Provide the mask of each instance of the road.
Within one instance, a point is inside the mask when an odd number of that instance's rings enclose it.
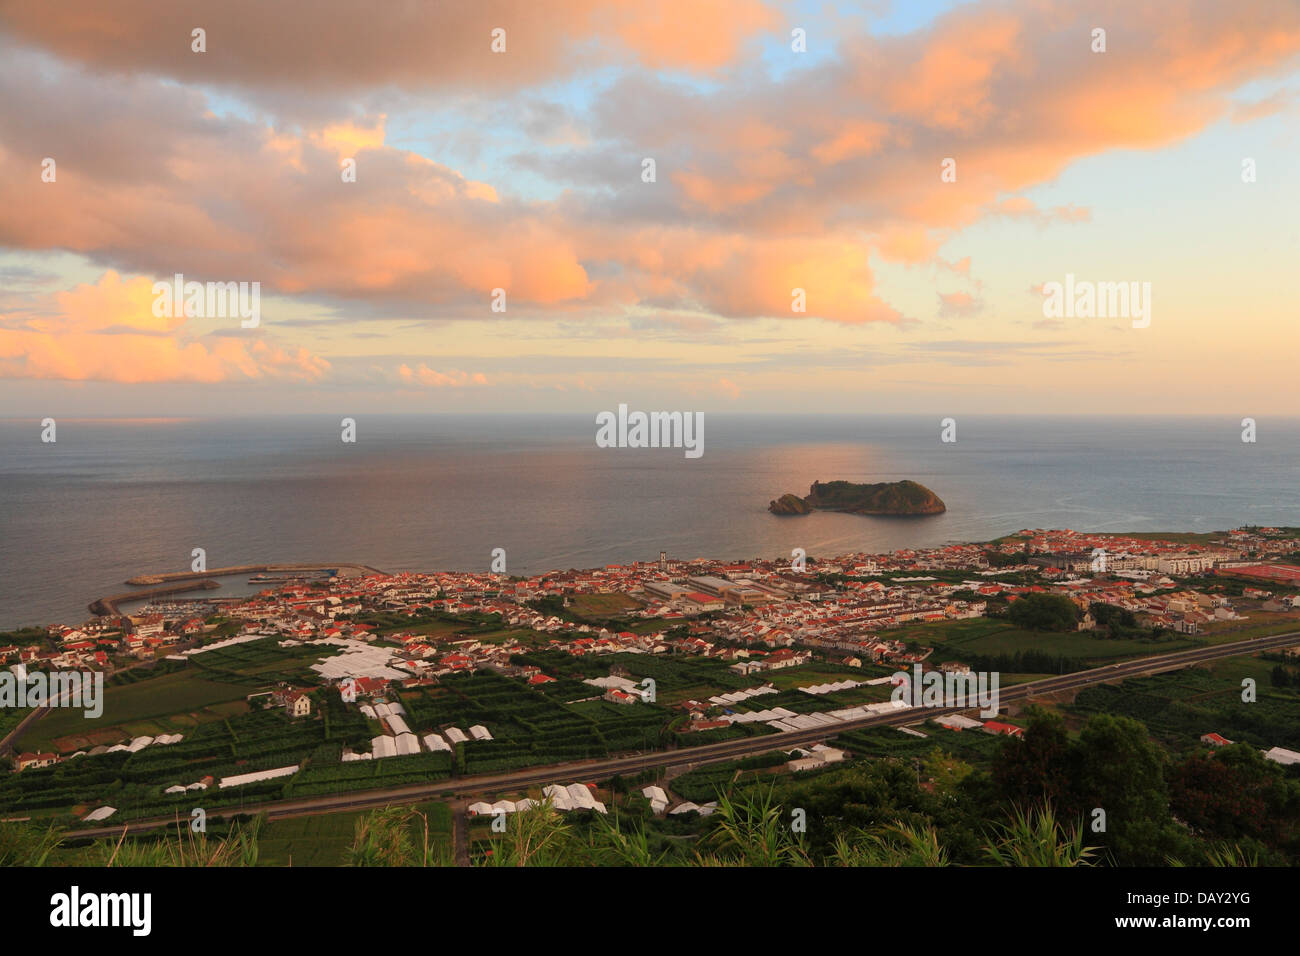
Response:
[[[673,765],[700,765],[819,742],[851,730],[919,723],[932,717],[977,710],[971,706],[940,708],[914,708],[806,730],[767,735],[679,749],[522,769],[504,774],[468,776],[386,790],[244,806],[241,810],[223,809],[212,814],[265,813],[269,820],[343,810],[372,808],[420,802],[431,798],[516,791],[531,785],[596,780]],[[1082,688],[1088,685],[1170,671],[1213,660],[1300,644],[1300,631],[1149,657],[999,689],[1002,703]],[[120,835],[124,829],[143,831],[175,823],[174,818],[161,818],[108,827],[69,831],[68,837],[107,837]]]
[[[36,722],[52,711],[51,706],[46,705],[32,710],[23,720],[0,741],[0,757],[19,750],[18,745],[22,736],[26,734]],[[152,668],[158,661],[148,660],[117,668],[111,672],[111,676],[142,668]],[[192,638],[174,645],[176,652],[199,643],[198,638]],[[106,672],[106,680],[110,675]]]
[[[25,716],[13,730],[0,741],[0,755],[6,755],[15,749],[16,744],[22,736],[33,724],[51,710],[50,706],[43,706],[34,709]]]

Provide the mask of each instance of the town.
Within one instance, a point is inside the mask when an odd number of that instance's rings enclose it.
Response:
[[[234,702],[236,712],[274,707],[292,719],[312,717],[325,691],[375,733],[349,737],[337,754],[339,764],[421,754],[453,756],[463,744],[498,740],[486,723],[430,722],[414,727],[396,692],[418,692],[420,701],[457,675],[494,674],[569,707],[591,700],[626,707],[646,704],[675,717],[669,738],[653,718],[612,733],[606,752],[628,751],[640,732],[642,746],[714,741],[739,732],[807,730],[893,711],[889,672],[914,668],[969,675],[972,662],[950,652],[934,662],[935,646],[920,639],[943,635],[945,626],[1003,617],[1045,595],[1075,610],[1063,629],[1085,634],[1113,626],[1117,614],[1150,641],[1200,635],[1247,625],[1260,614],[1286,624],[1300,617],[1300,569],[1282,561],[1300,550],[1300,540],[1288,529],[1241,529],[1189,543],[1144,537],[1027,529],[991,543],[818,558],[676,561],[661,553],[658,560],[521,577],[469,572],[336,573],[334,569],[254,577],[285,582],[247,598],[169,598],[127,615],[19,632],[25,642],[0,647],[0,661],[26,671],[91,670],[125,678],[237,659],[241,646],[290,648],[307,666]],[[173,747],[187,738],[179,729],[130,735],[127,720],[113,719],[111,694],[105,732],[63,733],[56,748],[16,752],[13,770],[48,767],[79,757]],[[687,680],[715,693],[683,694],[642,674],[631,658],[716,661],[710,677]],[[245,772],[242,761],[224,776],[200,773],[162,789],[171,795],[218,780],[223,789],[287,777],[302,770],[302,762]],[[500,761],[469,760],[469,769],[545,762],[547,747],[523,753],[513,726],[514,749],[499,747]],[[1023,649],[1020,670],[1033,671],[1054,642],[1045,635]],[[790,691],[843,706],[809,710],[786,699]],[[951,715],[943,727],[978,726],[970,717]],[[1015,725],[990,721],[996,733],[1019,733]],[[813,751],[795,755],[791,766],[805,766]],[[1300,757],[1275,747],[1283,763]],[[969,643],[973,658],[989,658]],[[560,746],[557,757],[580,752]],[[789,672],[778,689],[772,677]]]

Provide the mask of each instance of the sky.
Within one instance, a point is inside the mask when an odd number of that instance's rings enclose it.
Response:
[[[1284,415],[1296,413],[1294,278],[1300,245],[1300,6],[1291,0],[778,3],[761,0],[503,0],[461,4],[340,0],[68,0],[54,5],[0,0],[0,416],[601,411],[618,407],[697,411]],[[258,283],[257,326],[219,309],[161,307],[156,282]],[[1132,283],[1142,314],[1054,314],[1044,290],[1074,283]]]

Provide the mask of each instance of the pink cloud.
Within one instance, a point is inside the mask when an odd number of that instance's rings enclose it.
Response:
[[[183,319],[157,319],[153,314],[153,281],[143,276],[125,280],[110,270],[94,285],[83,284],[55,296],[51,305],[52,315],[17,317],[17,325],[0,328],[0,377],[106,381],[128,383],[159,382],[219,382],[268,380],[309,382],[321,379],[329,371],[331,363],[302,349],[286,349],[250,331],[248,339],[225,335],[202,341],[183,335]]]
[[[1231,112],[1230,91],[1286,67],[1300,49],[1300,7],[1261,0],[1091,4],[1004,2],[959,7],[907,37],[847,37],[835,61],[770,82],[747,72],[721,70],[705,92],[634,74],[600,91],[591,110],[592,145],[547,157],[577,185],[554,200],[531,201],[385,142],[386,120],[342,96],[319,124],[273,126],[206,112],[203,94],[155,78],[232,84],[264,92],[503,87],[536,82],[578,67],[606,39],[648,65],[711,71],[732,62],[749,38],[779,22],[766,6],[747,0],[644,6],[570,1],[545,10],[518,2],[484,12],[473,3],[448,9],[394,4],[364,9],[336,0],[311,5],[310,31],[279,7],[239,0],[213,7],[207,55],[188,52],[189,14],[169,3],[124,0],[109,14],[88,0],[44,8],[12,4],[0,13],[12,35],[89,68],[83,73],[24,51],[0,60],[0,244],[15,249],[70,252],[145,274],[259,282],[269,291],[404,307],[418,302],[435,317],[490,317],[491,291],[505,289],[510,312],[559,311],[578,317],[637,307],[705,311],[721,317],[818,317],[842,323],[902,320],[877,292],[869,256],[910,263],[934,261],[944,240],[982,217],[1005,215],[1046,223],[1086,221],[1088,209],[1069,204],[1042,211],[1021,194],[1082,157],[1117,148],[1150,148],[1178,141]],[[1090,53],[1088,31],[1102,19],[1125,38],[1104,55]],[[501,16],[509,21],[509,53],[492,56],[486,34]],[[649,143],[659,158],[659,181],[648,187],[636,175]],[[626,179],[610,182],[594,174],[611,153],[626,163]],[[58,182],[41,183],[38,164],[45,154],[59,158]],[[356,152],[358,182],[339,180],[341,153]],[[940,181],[939,161],[956,158],[957,182]],[[807,313],[790,309],[795,287],[806,290]],[[446,56],[428,55],[435,27]],[[147,31],[121,28],[148,19]]]
[[[186,82],[223,84],[257,90],[308,89],[333,93],[392,85],[407,89],[504,89],[559,78],[581,68],[632,59],[647,67],[713,71],[734,60],[749,37],[778,28],[782,19],[761,0],[663,0],[649,7],[635,0],[554,0],[545,4],[511,0],[490,3],[428,3],[360,4],[347,0],[229,0],[205,5],[198,17],[192,7],[163,0],[117,0],[110,7],[93,0],[66,0],[43,9],[23,3],[0,7],[0,21],[13,36],[99,70],[161,74]],[[206,30],[207,53],[191,52],[191,30],[198,25]],[[492,52],[492,30],[505,29],[505,52]]]
[[[454,369],[445,372],[440,372],[431,368],[425,363],[421,363],[415,370],[405,364],[398,367],[398,377],[406,384],[437,388],[476,386],[489,384],[486,376],[481,373],[468,373]]]

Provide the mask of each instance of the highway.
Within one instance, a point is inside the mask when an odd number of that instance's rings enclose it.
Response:
[[[279,801],[242,807],[214,809],[210,816],[265,813],[270,820],[318,813],[415,803],[437,797],[482,794],[522,790],[530,785],[606,779],[613,776],[676,765],[695,766],[824,741],[847,731],[876,727],[915,724],[936,716],[977,710],[973,707],[926,708],[907,709],[806,730],[750,737],[701,746],[521,769],[503,774],[468,776],[379,791],[333,795],[294,801]],[[1175,670],[1213,660],[1300,644],[1300,631],[1144,658],[998,689],[1000,703],[1044,696],[1100,683]],[[121,836],[123,830],[144,831],[175,823],[176,818],[156,818],[121,825],[68,831],[68,838]]]

